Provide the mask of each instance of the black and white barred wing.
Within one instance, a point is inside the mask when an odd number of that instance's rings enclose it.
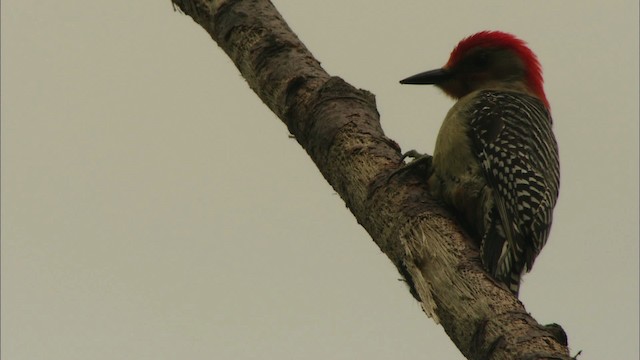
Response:
[[[494,206],[485,222],[485,232],[481,248],[483,261],[494,276],[509,283],[518,282],[522,272],[530,270],[536,257],[546,242],[552,221],[552,213],[558,196],[559,180],[559,165],[557,144],[552,132],[552,120],[545,106],[538,99],[521,93],[485,91],[479,94],[475,105],[469,108],[476,109],[471,116],[470,129],[476,153],[493,194]]]

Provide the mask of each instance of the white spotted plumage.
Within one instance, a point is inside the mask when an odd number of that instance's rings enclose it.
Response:
[[[530,270],[536,257],[546,242],[552,221],[553,210],[558,196],[559,184],[559,165],[557,144],[551,129],[552,121],[549,113],[542,102],[536,98],[523,93],[487,90],[479,92],[471,102],[470,109],[478,109],[469,114],[469,134],[474,152],[480,164],[488,185],[492,191],[493,211],[485,217],[481,245],[483,263],[495,277],[507,283],[512,290],[517,293],[520,277],[523,272]],[[498,254],[495,248],[502,248]]]

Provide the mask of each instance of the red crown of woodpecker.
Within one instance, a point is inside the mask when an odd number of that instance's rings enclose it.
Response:
[[[461,40],[452,52],[445,68],[450,68],[460,61],[467,53],[473,49],[480,48],[503,48],[510,49],[520,57],[524,64],[526,69],[526,78],[527,84],[533,93],[534,93],[549,107],[548,101],[544,92],[542,72],[541,66],[535,54],[528,47],[524,41],[519,39],[511,34],[499,31],[482,31]]]

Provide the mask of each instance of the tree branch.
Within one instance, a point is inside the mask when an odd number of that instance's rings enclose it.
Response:
[[[356,89],[339,78],[329,76],[291,30],[271,3],[265,0],[173,0],[174,4],[204,28],[233,61],[251,87],[265,104],[281,119],[313,160],[325,178],[343,199],[358,221],[406,279],[411,292],[422,305],[425,313],[441,324],[454,343],[468,359],[569,359],[566,341],[535,321],[526,311],[523,305],[503,286],[495,282],[481,267],[477,247],[452,216],[429,197],[424,179],[409,172],[389,179],[390,174],[402,164],[399,145],[385,136],[380,124],[374,96],[365,90]]]

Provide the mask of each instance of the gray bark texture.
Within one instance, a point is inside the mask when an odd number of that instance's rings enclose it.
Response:
[[[526,311],[522,303],[503,286],[495,282],[481,267],[477,247],[452,216],[429,196],[424,179],[412,171],[388,177],[402,165],[400,149],[396,143],[385,136],[380,124],[374,96],[365,90],[356,89],[339,78],[328,75],[289,27],[272,4],[266,0],[173,0],[173,4],[203,27],[232,60],[255,93],[285,124],[350,210],[380,248],[397,267],[427,315],[440,324],[467,359],[570,359],[565,339],[553,333],[552,327],[539,325]]]

